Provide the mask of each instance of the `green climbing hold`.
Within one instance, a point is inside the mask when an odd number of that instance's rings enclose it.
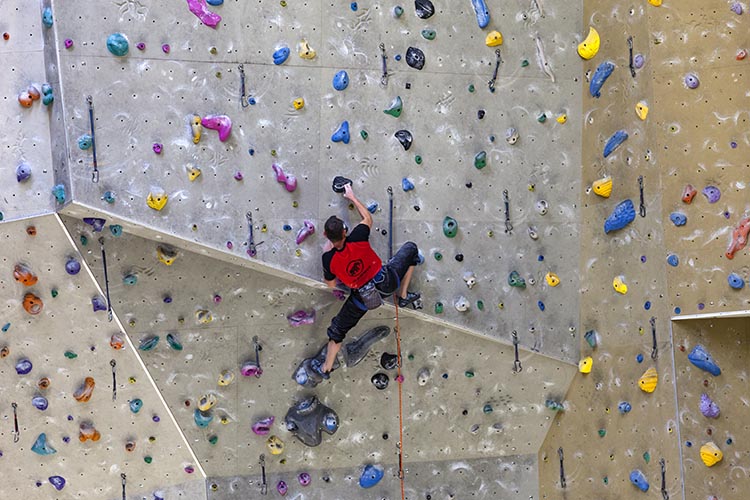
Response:
[[[438,314],[442,314],[444,309],[443,303],[441,302],[437,302],[435,305],[435,313]]]
[[[421,165],[423,160],[421,156],[416,154],[415,159],[416,164]]]
[[[471,83],[468,87],[468,91],[471,93],[475,92],[475,86],[472,84]]]
[[[488,414],[492,413],[493,411],[493,407],[488,403],[489,404],[485,404],[483,408],[483,413]]]
[[[513,287],[521,288],[525,288],[526,284],[525,280],[521,277],[517,271],[512,271],[508,278],[508,284]]]
[[[526,67],[529,66],[529,61],[525,59],[523,61],[522,59],[521,65],[522,67]]]
[[[434,255],[435,260],[437,261],[441,261],[443,257],[441,253],[439,252],[435,252]]]
[[[390,104],[389,108],[385,109],[384,113],[397,118],[401,115],[403,108],[403,103],[401,97],[397,96]]]
[[[650,461],[650,454],[647,450],[643,455],[643,457],[646,463],[648,464]]]
[[[443,230],[446,237],[450,238],[454,238],[457,234],[458,224],[456,220],[449,216],[445,216],[443,223]]]
[[[474,164],[475,168],[482,170],[487,164],[487,153],[484,151],[480,151],[482,152],[477,153],[474,158]]]
[[[360,131],[360,136],[361,136],[363,140],[367,140],[368,136],[368,132],[364,129]]]
[[[478,300],[476,304],[478,310],[480,310],[480,311],[484,309],[484,304],[482,300]]]
[[[167,342],[170,348],[174,350],[179,351],[183,350],[183,346],[182,345],[172,333],[168,333],[166,337]]]
[[[74,352],[70,351],[65,351],[64,355],[65,355],[66,358],[71,359],[75,359],[79,356]]]
[[[411,361],[412,360],[414,360],[414,356],[413,354],[409,354],[407,357],[407,359]]]
[[[422,37],[426,39],[427,40],[434,40],[436,36],[436,31],[432,29],[423,29],[421,32]]]
[[[210,444],[215,445],[218,441],[218,436],[214,435],[210,437],[208,441],[209,441]]]
[[[393,8],[393,13],[396,18],[398,18],[402,16],[404,12],[404,10],[401,6],[397,6]]]
[[[547,118],[545,113],[541,113],[537,119],[537,120],[539,123],[543,123],[546,122]]]
[[[606,434],[606,430],[604,429],[599,429],[598,432],[599,437],[604,438]]]
[[[80,241],[82,246],[86,246],[88,244],[88,240],[86,236],[85,235],[81,235],[80,237]]]
[[[608,483],[608,478],[606,475],[603,479],[603,482],[606,486]]]
[[[476,375],[475,374],[473,371],[469,370],[466,371],[465,372],[465,376],[468,378],[472,378]]]
[[[1,222],[4,218],[4,215],[0,210],[0,220]]]
[[[151,464],[153,460],[152,457],[147,455],[147,456],[144,457],[144,462],[148,464]]]
[[[59,292],[58,291],[57,289],[53,289],[52,288],[51,293],[52,298],[56,298],[57,297]]]

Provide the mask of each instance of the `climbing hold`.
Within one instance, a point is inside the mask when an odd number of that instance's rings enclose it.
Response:
[[[83,150],[87,150],[91,148],[92,146],[92,137],[88,134],[82,134],[77,140],[77,142],[79,149]]]
[[[288,192],[294,192],[297,186],[297,180],[295,175],[285,173],[281,166],[272,163],[272,168],[274,172],[276,181],[280,183],[284,184],[285,188]]]
[[[590,60],[598,53],[600,46],[600,36],[596,29],[590,26],[588,34],[584,40],[579,44],[577,49],[579,56],[586,60]]]
[[[217,397],[213,394],[204,394],[199,400],[198,405],[198,409],[202,412],[207,412],[214,407],[217,402]]]
[[[154,143],[152,146],[152,150],[153,150],[155,154],[161,154],[161,153],[163,149],[163,144],[159,143]]]
[[[37,315],[42,311],[43,307],[43,301],[38,297],[32,293],[28,292],[24,296],[22,305],[24,310],[31,315]]]
[[[394,17],[396,18],[400,18],[403,14],[404,11],[402,7],[400,6],[395,6],[392,11]]]
[[[526,288],[526,283],[524,279],[520,276],[518,272],[514,270],[509,275],[508,279],[508,283],[511,287],[522,288]]]
[[[394,135],[406,152],[409,150],[412,144],[413,138],[412,134],[407,130],[398,130]]]
[[[421,36],[427,40],[434,40],[436,36],[436,31],[433,29],[426,29],[428,28],[421,30]]]
[[[65,487],[66,481],[62,476],[50,476],[48,479],[50,483],[57,491],[60,491]]]
[[[137,414],[141,409],[143,405],[143,401],[139,398],[135,398],[129,402],[129,407],[132,413]]]
[[[743,49],[739,49],[736,55],[736,60],[744,60],[747,56],[748,54],[747,50]]]
[[[200,428],[206,428],[213,419],[213,415],[207,413],[201,412],[197,407],[194,411],[194,421],[196,425]]]
[[[349,78],[348,73],[344,70],[340,70],[334,75],[332,84],[335,90],[339,91],[343,91],[348,87],[349,83]]]
[[[648,0],[651,5],[656,6],[661,6],[662,2],[662,0]]]
[[[627,285],[624,282],[624,276],[618,276],[614,278],[613,283],[614,290],[623,295],[627,293],[628,289]]]
[[[383,373],[377,373],[371,377],[371,382],[378,390],[382,390],[386,389],[389,383],[389,378],[387,374]]]
[[[89,401],[93,393],[95,386],[95,382],[94,378],[90,377],[86,377],[84,383],[75,391],[73,395],[77,402],[85,402]]]
[[[685,76],[684,81],[685,84],[687,88],[691,89],[695,89],[699,86],[700,82],[697,76],[698,75],[692,74],[694,73],[690,73]]]
[[[123,284],[132,286],[136,284],[137,282],[137,276],[132,274],[129,274],[123,277]]]
[[[604,224],[604,228],[605,234],[622,229],[635,220],[635,212],[633,202],[629,199],[618,204],[610,215],[606,220]]]
[[[35,396],[32,400],[32,406],[41,411],[47,410],[48,406],[48,402],[46,398],[42,396]]]
[[[476,17],[477,23],[481,30],[487,27],[490,21],[490,14],[486,4],[484,0],[472,0],[472,4]]]
[[[92,304],[93,312],[104,311],[108,310],[107,304],[104,300],[104,299],[99,296],[96,296],[91,299]]]
[[[218,381],[218,385],[224,387],[229,386],[234,381],[235,377],[234,373],[230,370],[224,370],[220,375]]]
[[[166,204],[168,200],[168,195],[162,190],[157,188],[156,190],[151,191],[147,197],[147,205],[151,208],[158,211],[162,210]]]
[[[202,132],[202,118],[198,115],[193,115],[191,119],[191,128],[193,139],[193,144],[198,144],[200,140]],[[79,148],[80,146],[80,138],[79,140]]]
[[[649,111],[649,107],[647,105],[645,101],[641,101],[636,104],[635,108],[637,116],[642,120],[645,121],[647,117]]]
[[[335,176],[332,182],[332,190],[336,193],[340,194],[345,192],[345,185],[352,185],[352,181],[349,179],[342,176]]]
[[[311,483],[311,477],[309,473],[303,472],[298,475],[298,480],[301,486],[305,487],[310,485]]]
[[[676,226],[681,226],[685,225],[687,221],[687,217],[685,214],[678,212],[672,212],[669,217],[672,223]]]
[[[286,317],[291,327],[297,327],[305,325],[310,325],[314,323],[316,315],[315,309],[311,309],[309,312],[304,310],[299,310]]]
[[[295,241],[298,246],[300,244],[311,235],[315,233],[315,228],[312,222],[306,219],[303,223],[303,227],[301,227],[297,233]]]
[[[682,201],[687,204],[690,204],[697,193],[697,191],[691,184],[687,184],[684,188],[682,194]]]
[[[31,107],[33,103],[33,99],[31,95],[28,91],[22,91],[18,96],[18,101],[20,105],[27,108]]]
[[[40,455],[49,455],[53,454],[57,452],[57,450],[47,443],[47,438],[46,433],[41,433],[37,438],[31,448],[32,451]]]
[[[330,435],[335,434],[339,426],[338,416],[332,409],[322,404],[314,395],[299,402],[290,408],[287,413],[284,420],[287,430],[289,431],[304,444],[311,447],[318,446],[322,441],[322,431]]]
[[[621,414],[625,414],[630,412],[632,408],[631,404],[627,402],[620,402],[618,406],[618,410]]]
[[[85,442],[89,440],[95,442],[100,440],[101,436],[100,431],[96,430],[92,423],[88,422],[82,422],[79,426],[79,442]]]
[[[128,53],[129,48],[129,44],[127,38],[123,34],[119,33],[113,33],[107,38],[106,45],[108,50],[114,55],[119,57],[124,56]]]
[[[177,250],[172,247],[161,245],[157,246],[157,256],[159,261],[168,266],[170,266],[177,260],[178,254]]]
[[[42,21],[43,25],[47,28],[51,28],[53,25],[53,15],[51,7],[46,7],[43,9],[42,16]]]
[[[667,258],[667,262],[670,266],[675,267],[679,264],[679,258],[678,256],[674,254],[670,254]]]
[[[425,367],[422,367],[417,374],[417,381],[419,386],[425,386],[429,381],[431,377],[431,374],[429,369]]]
[[[649,393],[653,393],[657,385],[658,379],[658,374],[655,368],[652,367],[647,370],[643,374],[638,381],[640,389],[645,392]]]
[[[109,226],[110,232],[114,237],[118,237],[122,236],[123,230],[122,226],[117,224],[113,224]]]
[[[701,413],[708,418],[718,418],[720,411],[719,407],[707,394],[703,393],[701,396],[699,405]]]
[[[268,435],[275,420],[275,416],[270,416],[257,421],[253,424],[251,428],[253,432],[257,435]]]
[[[537,121],[540,123],[545,123],[547,119],[547,117],[546,113],[543,112],[538,116]]]
[[[487,164],[487,155],[486,151],[482,151],[478,153],[477,153],[474,158],[474,167],[480,170],[484,168]]]
[[[587,374],[591,372],[593,365],[593,360],[591,356],[587,356],[579,361],[578,367],[580,372],[584,374]]]
[[[743,249],[747,245],[748,234],[750,231],[750,216],[740,221],[739,225],[733,230],[732,239],[725,255],[729,259],[733,259],[735,253]]]
[[[101,232],[107,220],[101,218],[83,217],[83,222],[93,227],[94,232]]]
[[[710,373],[715,376],[721,375],[721,370],[712,357],[702,345],[697,344],[688,355],[688,359],[692,364],[701,369]]]
[[[564,124],[566,123],[568,118],[567,115],[568,114],[563,113],[556,118],[556,121],[560,124]]]
[[[17,182],[21,182],[25,181],[30,178],[31,174],[31,168],[27,163],[22,163],[17,166],[16,170],[16,174]]]
[[[475,274],[472,272],[468,271],[463,274],[462,278],[466,284],[469,289],[471,289],[476,285],[477,281]]]
[[[594,330],[590,330],[585,333],[584,337],[586,341],[591,348],[596,348],[598,343],[597,336],[597,332]]]
[[[435,12],[435,8],[433,4],[430,0],[415,0],[415,12],[417,16],[422,19],[427,19],[431,17]]]
[[[288,491],[288,487],[285,481],[281,480],[279,480],[276,487],[277,491],[281,496],[285,496],[286,495]]]
[[[284,63],[288,58],[290,54],[290,49],[287,47],[282,47],[274,51],[273,56],[273,63],[276,65],[280,65]]]
[[[506,130],[505,139],[506,137],[506,142],[511,145],[515,145],[518,141],[519,140],[519,136],[518,131],[514,128],[511,127]]]
[[[723,455],[722,451],[718,448],[716,444],[712,442],[709,442],[700,447],[700,455],[703,462],[707,467],[711,467],[723,459]]]
[[[390,354],[385,351],[381,356],[380,360],[380,364],[382,368],[387,370],[391,370],[396,368],[398,364],[398,355],[394,354]]]
[[[598,66],[590,82],[589,90],[592,97],[599,98],[601,94],[601,89],[604,83],[611,74],[615,68],[615,65],[609,61],[605,61]]]
[[[299,49],[298,53],[300,57],[304,59],[311,60],[316,57],[316,51],[310,47],[307,41],[303,39],[299,44]]]
[[[65,202],[66,196],[65,186],[62,184],[58,184],[53,187],[51,191],[57,202],[57,203],[62,204]]]
[[[631,472],[629,477],[632,484],[638,488],[643,492],[647,492],[649,488],[649,483],[645,476],[640,470],[636,469]]]
[[[201,123],[202,126],[209,129],[218,131],[220,141],[225,142],[230,136],[232,129],[232,120],[226,115],[208,115],[202,118]]]
[[[36,275],[24,264],[15,264],[13,274],[15,280],[25,286],[32,286],[37,283],[38,279]]]
[[[556,412],[559,411],[563,411],[564,409],[564,405],[559,402],[555,401],[551,399],[549,399],[545,401],[545,406],[549,409]]]
[[[345,144],[349,144],[350,140],[349,122],[344,120],[331,137],[332,142],[342,142]]]
[[[392,116],[397,118],[401,115],[403,107],[403,102],[400,96],[396,96],[393,100],[388,108],[384,110],[384,113]]]
[[[502,34],[497,30],[489,32],[485,39],[485,44],[489,47],[494,47],[502,45],[503,39]]]
[[[745,282],[742,277],[735,273],[730,273],[728,276],[728,282],[731,288],[738,290],[744,288]]]
[[[604,158],[606,158],[616,150],[624,141],[628,139],[628,133],[624,130],[619,130],[612,135],[607,141],[604,148],[603,153]]]
[[[158,336],[150,336],[140,340],[139,344],[138,349],[142,351],[150,351],[154,349],[158,344],[160,337]]]
[[[456,220],[449,216],[445,216],[443,223],[443,231],[445,236],[449,238],[453,238],[456,236],[458,228],[458,224]]]
[[[738,2],[733,2],[730,7],[731,11],[738,15],[742,15],[743,11],[742,3]]]
[[[413,68],[418,70],[422,70],[425,64],[425,56],[422,50],[418,48],[412,47],[408,47],[406,54],[406,59],[407,65]]]
[[[556,287],[560,284],[560,280],[558,276],[552,272],[548,272],[545,276],[545,279],[548,285],[552,287]]]
[[[66,352],[65,350],[64,356],[68,359],[76,359],[78,356],[75,352],[68,350]]]
[[[403,178],[402,181],[402,188],[404,192],[407,192],[415,189],[415,186],[411,180],[407,178]]]
[[[712,204],[718,202],[721,196],[721,192],[717,187],[713,186],[707,186],[702,190],[702,194],[706,197],[707,201]]]
[[[605,198],[609,198],[611,194],[612,190],[612,177],[605,177],[594,182],[592,186],[593,191],[597,195]]]
[[[209,11],[205,0],[187,0],[188,5],[190,12],[194,14],[205,25],[215,29],[219,22],[221,22],[221,16],[213,12]]]
[[[210,324],[213,320],[213,316],[211,312],[204,309],[202,309],[195,312],[196,321],[200,324]]]
[[[292,104],[294,109],[296,110],[300,110],[304,107],[305,103],[304,99],[302,98],[297,98],[293,100]]]

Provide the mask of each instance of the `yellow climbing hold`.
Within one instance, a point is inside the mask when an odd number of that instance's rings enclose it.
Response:
[[[593,191],[597,195],[605,198],[609,198],[611,194],[612,190],[612,177],[605,177],[594,182],[592,186]]]
[[[298,98],[293,100],[293,106],[295,110],[299,110],[303,108],[305,104],[305,102],[303,98]]]
[[[657,6],[657,7],[662,5],[662,0],[648,0],[651,5]]]
[[[592,59],[598,52],[600,47],[600,37],[597,31],[592,27],[590,27],[588,35],[578,46],[578,53],[583,59],[588,60]]]
[[[198,144],[200,140],[202,131],[202,122],[201,117],[197,115],[193,115],[191,122],[191,126],[194,144]]]
[[[188,177],[191,182],[196,180],[201,174],[202,173],[200,168],[198,167],[192,166],[187,168]]]
[[[228,386],[234,381],[235,377],[234,373],[230,370],[224,370],[220,375],[218,381],[218,385],[224,387]]]
[[[548,272],[545,276],[545,279],[548,285],[552,287],[556,287],[560,284],[560,280],[558,276],[552,272]]]
[[[150,192],[147,198],[147,205],[151,208],[158,211],[162,210],[167,203],[168,197],[166,193],[161,191],[154,193],[155,192]]]
[[[558,123],[563,124],[567,122],[567,114],[563,113],[564,114],[559,115],[556,120]]]
[[[503,41],[502,34],[498,31],[491,31],[486,37],[485,42],[488,47],[494,47],[502,45]]]
[[[310,47],[307,41],[303,39],[299,45],[299,56],[304,59],[311,60],[316,57],[316,51]]]
[[[168,266],[171,266],[175,261],[178,255],[176,250],[169,248],[161,246],[157,246],[157,252],[158,260]]]
[[[615,278],[614,277],[613,284],[614,290],[623,295],[627,293],[628,289],[627,285],[624,282],[624,278],[623,276],[619,276]]]
[[[283,453],[284,448],[284,444],[282,440],[276,436],[272,434],[268,439],[266,443],[272,455],[278,455]]]
[[[588,356],[579,361],[579,371],[584,374],[587,374],[591,372],[593,365],[593,361],[592,357]]]
[[[716,444],[712,442],[708,442],[701,447],[700,452],[701,458],[704,463],[707,467],[711,467],[723,459],[723,455],[722,451],[718,448]]]
[[[645,101],[641,101],[636,104],[635,108],[637,116],[642,120],[646,120],[649,110],[649,109]]]
[[[209,411],[217,402],[216,396],[212,394],[203,395],[199,401],[198,407],[200,411],[205,412]]]
[[[658,379],[658,374],[655,368],[651,367],[643,374],[639,380],[639,386],[641,390],[648,393],[653,393],[657,385]]]

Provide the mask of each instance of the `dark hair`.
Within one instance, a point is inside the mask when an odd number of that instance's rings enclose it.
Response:
[[[324,234],[331,242],[336,243],[344,239],[344,232],[345,226],[342,220],[335,216],[331,216],[325,223],[324,230]]]

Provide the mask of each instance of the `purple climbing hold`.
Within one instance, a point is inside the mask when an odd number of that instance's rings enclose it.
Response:
[[[80,272],[81,266],[79,262],[74,258],[70,257],[65,265],[66,272],[70,275],[75,275]]]
[[[99,218],[86,217],[82,219],[85,223],[92,226],[94,232],[101,232],[107,220]]]
[[[48,407],[48,403],[47,399],[42,396],[35,396],[32,400],[32,405],[37,409],[41,411],[45,411]]]
[[[304,310],[299,310],[286,317],[291,327],[297,327],[305,325],[310,325],[314,323],[316,315],[315,309],[313,309],[308,312]]]
[[[270,433],[273,424],[275,420],[274,415],[269,417],[265,418],[258,421],[252,425],[252,431],[257,435],[266,435]]]
[[[742,3],[738,2],[733,2],[730,8],[731,11],[738,15],[742,15],[743,11]]]
[[[31,372],[33,366],[30,360],[23,358],[16,364],[15,369],[18,375],[25,375]]]
[[[31,168],[27,163],[22,163],[17,166],[16,173],[17,181],[22,182],[30,178],[31,174]]]
[[[68,49],[72,48],[74,43],[72,39],[68,38],[67,37],[64,41],[64,45],[66,49]]]
[[[697,75],[693,74],[694,73],[690,73],[685,76],[684,81],[686,86],[690,89],[696,89],[699,85],[700,83],[698,78]]]
[[[100,297],[96,296],[92,298],[93,313],[94,312],[103,311],[107,311],[107,306],[105,301]]]
[[[719,407],[707,394],[703,393],[700,399],[700,410],[703,415],[708,418],[718,418],[720,411]]]
[[[306,487],[307,485],[308,487],[311,482],[311,477],[309,473],[303,472],[298,475],[298,480],[301,486]]]
[[[721,196],[721,192],[718,187],[712,186],[707,186],[702,190],[702,194],[707,198],[708,202],[712,204],[718,202]]]
[[[312,222],[308,220],[303,221],[303,226],[298,232],[295,239],[296,244],[300,244],[311,235],[315,233],[315,228]]]
[[[48,479],[50,483],[57,491],[61,491],[64,487],[66,483],[66,480],[61,476],[52,476],[48,478]]]
[[[281,496],[285,496],[286,495],[288,491],[288,487],[285,481],[281,480],[277,483],[277,488],[276,486],[277,491]]]
[[[634,62],[634,67],[637,69],[641,69],[645,63],[645,59],[643,55],[641,54],[636,54],[634,57],[633,64]]]

